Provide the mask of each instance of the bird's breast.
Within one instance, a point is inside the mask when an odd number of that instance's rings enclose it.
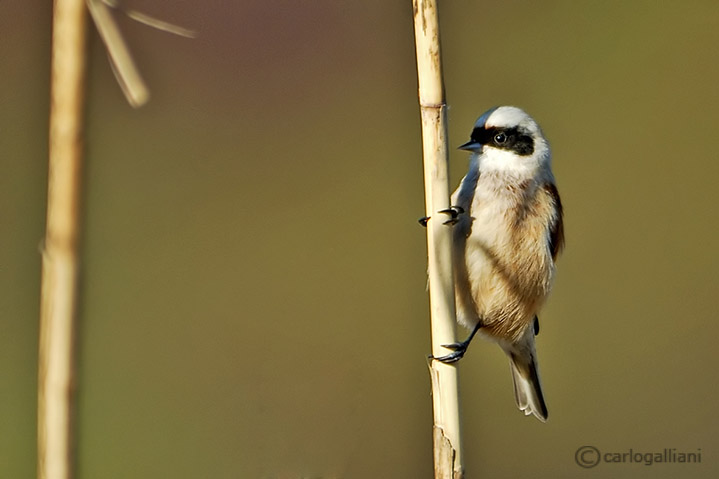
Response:
[[[465,238],[455,238],[455,244],[462,249],[460,253],[462,264],[459,268],[458,283],[464,281],[464,285],[458,287],[458,302],[463,302],[465,307],[470,304],[467,298],[459,299],[463,291],[470,295],[477,317],[486,324],[488,333],[496,328],[496,336],[509,337],[519,335],[533,318],[549,293],[554,267],[548,243],[548,225],[550,214],[541,193],[542,189],[530,184],[499,184],[495,181],[488,184],[480,177],[469,206],[467,223],[463,225],[463,231],[456,232]]]

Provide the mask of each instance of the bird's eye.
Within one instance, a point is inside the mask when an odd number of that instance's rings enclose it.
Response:
[[[494,136],[494,142],[497,144],[502,144],[506,142],[507,138],[505,134],[503,133],[499,133]]]

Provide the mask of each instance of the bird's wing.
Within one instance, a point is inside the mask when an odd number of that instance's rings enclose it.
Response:
[[[550,251],[551,251],[553,260],[555,261],[565,242],[564,236],[563,219],[563,212],[561,200],[557,188],[553,183],[550,183],[545,186],[545,189],[554,202],[556,209],[556,214],[554,220],[550,223],[549,234]]]

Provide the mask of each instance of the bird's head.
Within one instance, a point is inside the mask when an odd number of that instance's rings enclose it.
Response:
[[[500,106],[489,110],[479,117],[475,124],[469,141],[458,148],[479,154],[480,171],[535,172],[550,167],[550,153],[549,146],[538,124],[525,112],[519,108],[511,106]]]

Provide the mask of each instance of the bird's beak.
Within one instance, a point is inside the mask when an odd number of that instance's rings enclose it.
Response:
[[[482,148],[481,144],[473,140],[470,140],[470,141],[459,146],[458,149],[463,150],[474,152],[480,152]]]

